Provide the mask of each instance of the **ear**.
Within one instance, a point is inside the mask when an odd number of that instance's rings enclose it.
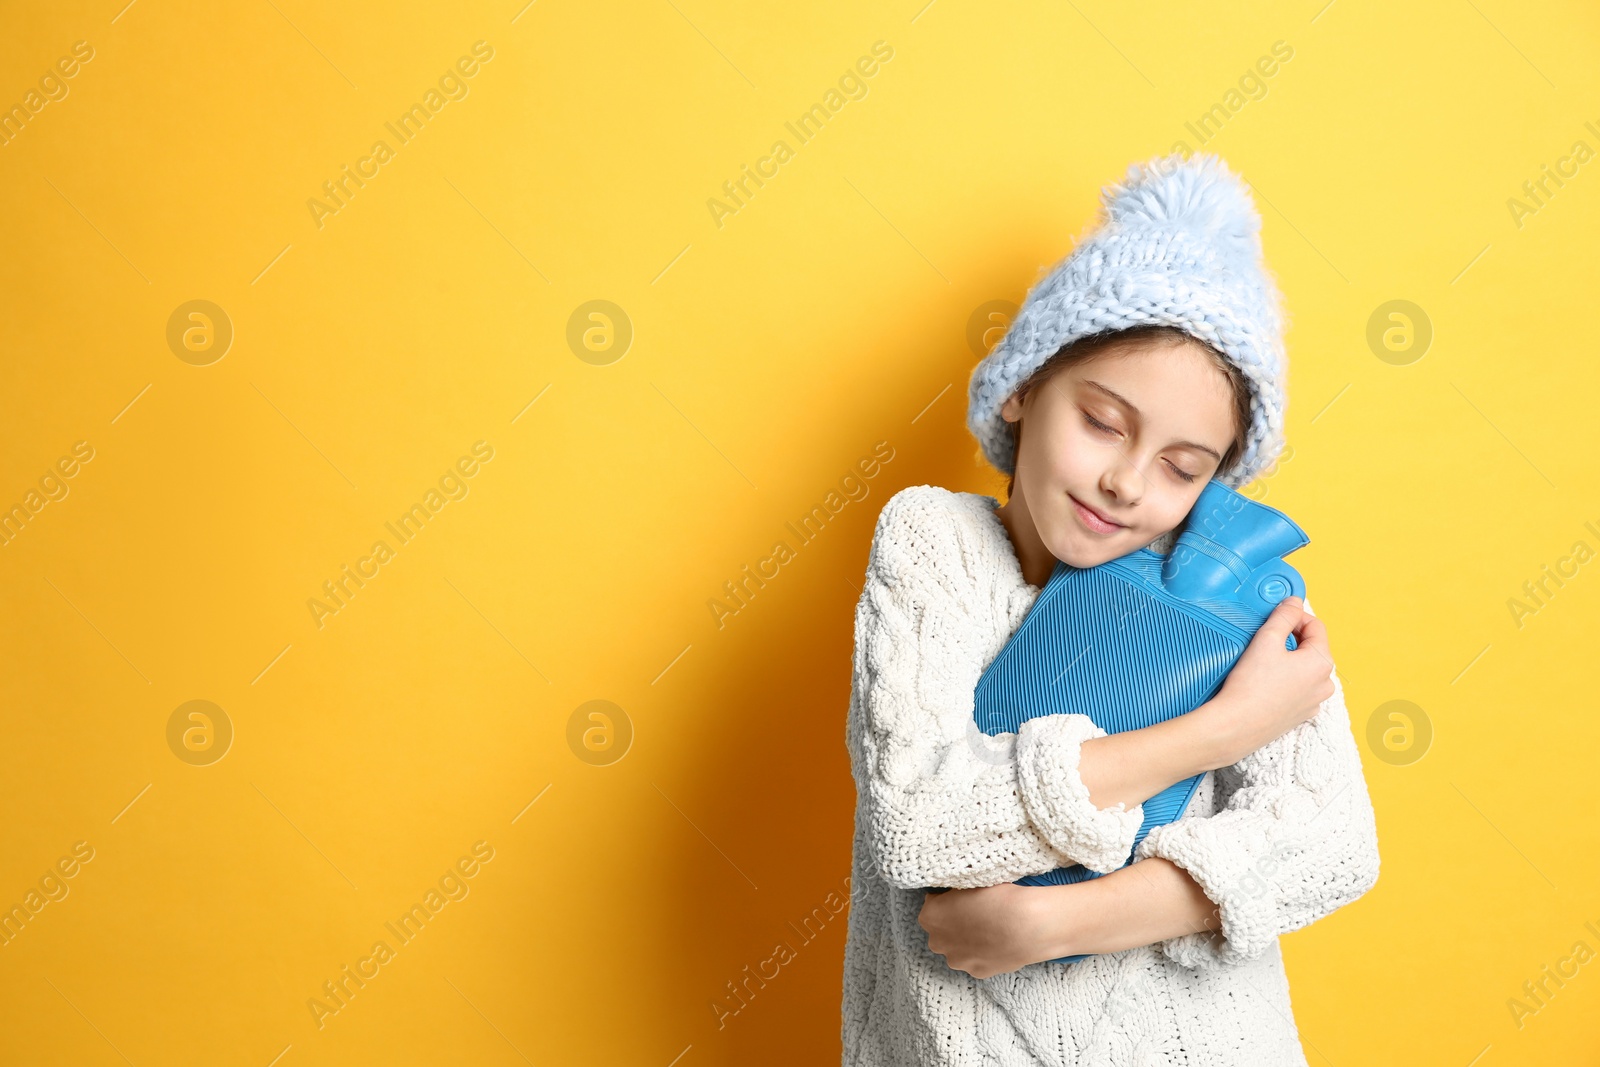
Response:
[[[1005,422],[1017,422],[1023,417],[1024,401],[1020,391],[1012,394],[1004,401],[1000,409],[1000,415]]]

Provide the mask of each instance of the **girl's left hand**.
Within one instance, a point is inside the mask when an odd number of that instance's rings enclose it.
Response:
[[[980,979],[1016,970],[1026,965],[1070,954],[1059,949],[1061,907],[1050,907],[1052,895],[1074,886],[1030,887],[1005,883],[994,886],[926,893],[917,922],[927,931],[929,950],[944,957],[949,967]]]

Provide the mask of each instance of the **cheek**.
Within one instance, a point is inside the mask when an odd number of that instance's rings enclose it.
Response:
[[[1152,528],[1158,528],[1164,531],[1179,527],[1186,521],[1199,495],[1198,490],[1170,490],[1157,497],[1158,508],[1152,510]]]
[[[1096,442],[1069,424],[1057,423],[1042,427],[1043,432],[1036,434],[1031,442],[1024,434],[1024,452],[1032,451],[1028,458],[1033,469],[1035,482],[1041,487],[1059,487],[1080,482],[1087,476],[1093,476],[1097,458]]]

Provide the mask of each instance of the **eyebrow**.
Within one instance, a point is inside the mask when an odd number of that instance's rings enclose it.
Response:
[[[1088,379],[1084,379],[1085,384],[1095,387],[1125,406],[1136,415],[1142,415],[1138,407],[1127,398],[1099,382]],[[1217,451],[1209,446],[1197,442],[1187,441],[1174,442],[1177,446],[1190,448],[1207,453],[1220,462],[1222,457]]]

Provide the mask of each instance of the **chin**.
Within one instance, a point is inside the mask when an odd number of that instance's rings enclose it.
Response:
[[[1108,542],[1086,542],[1080,539],[1067,536],[1058,539],[1057,545],[1052,554],[1059,560],[1075,568],[1084,569],[1093,567],[1126,554],[1132,549],[1126,549]]]
[[[1071,564],[1084,570],[1099,565],[1127,554],[1127,552],[1120,550],[1112,551],[1103,549],[1092,555],[1084,562]]]

